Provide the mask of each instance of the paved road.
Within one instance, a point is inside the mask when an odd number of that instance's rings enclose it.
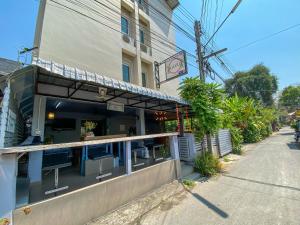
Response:
[[[181,202],[172,206],[172,204],[165,208],[161,207],[148,213],[140,222],[140,224],[155,225],[159,224],[172,225],[202,225],[216,225],[231,224],[242,225],[246,224],[261,225],[265,224],[272,225],[278,224],[287,225],[300,225],[300,151],[297,145],[293,144],[293,134],[291,129],[285,128],[275,135],[258,144],[230,168],[229,172],[221,176],[199,184],[194,188],[192,192],[187,194]]]

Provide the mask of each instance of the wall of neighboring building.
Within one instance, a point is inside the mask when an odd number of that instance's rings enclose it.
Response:
[[[94,72],[117,79],[122,80],[122,58],[133,57],[132,82],[142,86],[141,71],[141,60],[146,61],[151,69],[149,75],[150,88],[155,88],[154,70],[153,61],[161,62],[175,53],[176,49],[161,43],[156,35],[158,35],[170,42],[175,43],[175,31],[173,26],[162,16],[158,16],[154,9],[150,7],[148,16],[139,8],[137,2],[125,0],[101,1],[101,5],[95,1],[81,0],[86,6],[81,6],[75,5],[65,0],[59,1],[60,5],[48,0],[42,0],[40,6],[40,11],[36,28],[35,45],[40,48],[34,52],[34,56],[38,57],[92,72]],[[151,48],[152,55],[142,53],[139,44],[139,29],[140,25],[135,24],[141,20],[152,32],[150,40],[146,40],[146,44]],[[130,30],[135,40],[129,43],[125,43],[121,33],[121,14],[129,16]],[[167,18],[172,19],[172,11],[164,0],[151,0],[149,3],[164,14]],[[171,95],[178,95],[179,78],[162,85],[160,90]],[[165,69],[163,64],[160,69],[161,80],[165,80]]]

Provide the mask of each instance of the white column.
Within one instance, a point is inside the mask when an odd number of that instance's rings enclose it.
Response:
[[[7,218],[11,220],[11,216],[12,210],[16,209],[15,208],[16,198],[16,175],[17,161],[16,156],[15,154],[11,154],[9,155],[0,155],[0,209],[0,218]]]
[[[180,160],[179,151],[178,140],[177,136],[172,136],[168,138],[170,139],[169,140],[171,155],[174,160]]]
[[[5,147],[5,134],[7,126],[8,113],[9,109],[10,91],[10,81],[8,81],[5,88],[3,92],[4,96],[3,95],[1,114],[0,112],[1,117],[0,136],[0,147]]]
[[[145,116],[144,109],[136,109],[136,111],[138,118],[136,121],[137,135],[145,135]]]
[[[125,151],[125,161],[126,171],[127,175],[130,175],[132,173],[132,169],[131,154],[131,141],[127,141],[125,145],[126,146]]]
[[[181,168],[179,152],[178,140],[177,136],[171,136],[173,137],[169,137],[169,144],[172,158],[174,159],[174,166],[175,174],[175,178],[180,179],[181,179]]]
[[[135,84],[142,86],[142,81],[141,77],[142,73],[141,59],[140,54],[141,54],[140,45],[140,35],[139,28],[140,30],[139,23],[139,5],[138,1],[135,1],[135,8],[134,15],[136,24],[135,25],[135,37],[137,41],[136,42],[136,51],[137,55],[135,59],[135,65],[136,63],[135,70],[135,76],[136,74]]]
[[[46,107],[46,97],[37,95],[35,95],[34,102],[33,110],[32,125],[32,130],[31,132],[32,136],[40,136],[42,141],[44,140],[44,134]],[[29,153],[28,176],[29,174],[30,182],[32,183],[41,181],[42,177],[42,160],[43,152],[41,151],[37,151],[39,152],[35,152]]]

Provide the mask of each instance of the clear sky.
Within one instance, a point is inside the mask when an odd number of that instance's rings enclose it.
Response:
[[[288,0],[284,1],[274,0],[243,0],[236,13],[232,15],[217,35],[215,41],[217,45],[215,49],[227,47],[229,49],[225,57],[234,71],[247,70],[257,63],[263,63],[270,68],[272,73],[278,76],[281,89],[290,84],[300,83],[300,26],[296,28],[280,34],[264,41],[259,42],[247,48],[231,53],[234,50],[248,43],[296,24],[300,22],[300,0]],[[0,0],[0,57],[15,59],[17,58],[17,51],[23,47],[31,47],[33,42],[34,33],[39,1],[37,0]],[[212,3],[208,7],[207,21],[203,25],[205,29],[208,33],[212,33],[215,19],[216,5],[218,5],[217,16],[217,22],[220,22],[227,14],[237,0],[207,0]],[[200,18],[202,0],[181,0],[181,4],[196,18]],[[196,52],[194,43],[178,33],[178,45],[192,53]],[[231,76],[217,66],[213,64],[214,68],[224,77],[227,78]],[[191,32],[193,31],[176,17],[176,22]],[[182,16],[177,9],[175,13],[187,22],[192,27],[192,22]],[[197,70],[193,67],[189,67],[190,75],[197,75]],[[189,62],[196,65],[193,59],[189,59]]]

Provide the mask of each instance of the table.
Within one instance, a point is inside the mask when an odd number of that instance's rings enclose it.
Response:
[[[48,195],[53,193],[56,194],[58,192],[65,190],[69,188],[68,186],[60,187],[60,188],[58,187],[59,183],[59,169],[62,168],[68,167],[72,165],[72,163],[70,162],[67,163],[59,164],[43,168],[44,172],[46,170],[53,170],[55,171],[54,184],[54,189],[50,190],[45,192],[45,195]]]

